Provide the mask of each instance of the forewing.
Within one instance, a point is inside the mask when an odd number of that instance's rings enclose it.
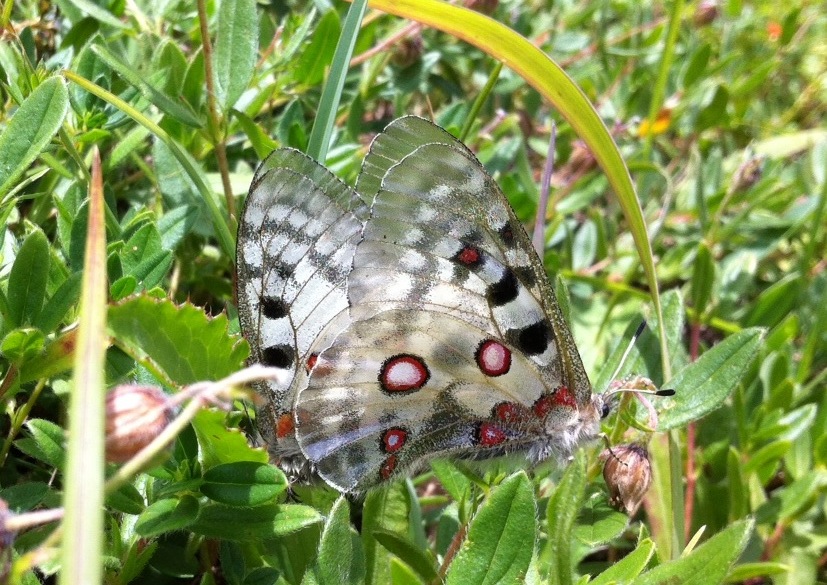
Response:
[[[237,248],[239,317],[243,333],[251,345],[251,361],[280,368],[289,374],[282,385],[275,382],[260,383],[257,388],[266,399],[267,405],[261,409],[260,432],[275,451],[290,451],[292,410],[295,394],[292,383],[297,371],[305,366],[310,347],[335,316],[347,308],[346,279],[368,209],[356,193],[316,162],[295,150],[281,149],[273,153],[257,171],[241,217]]]

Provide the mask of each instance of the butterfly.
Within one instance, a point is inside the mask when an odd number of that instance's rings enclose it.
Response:
[[[574,341],[536,252],[500,189],[471,151],[445,130],[419,117],[403,117],[392,122],[373,141],[353,190],[312,159],[293,149],[274,150],[255,173],[240,222],[237,252],[238,309],[241,328],[251,347],[251,361],[283,369],[284,380],[259,383],[257,389],[266,399],[259,413],[259,429],[277,463],[293,478],[314,474],[342,493],[359,493],[417,469],[436,457],[483,458],[520,453],[531,465],[553,456],[565,459],[583,441],[596,437],[608,406],[602,395],[594,394]]]

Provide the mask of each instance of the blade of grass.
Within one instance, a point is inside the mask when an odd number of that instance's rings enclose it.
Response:
[[[648,128],[653,128],[657,117],[663,103],[669,75],[674,69],[674,56],[684,3],[683,0],[676,0],[672,5],[667,35],[662,54],[658,74],[653,91],[648,116]],[[644,160],[649,160],[655,133],[648,131],[642,154]]]
[[[334,55],[330,71],[323,90],[319,106],[309,140],[307,151],[308,156],[324,163],[329,147],[330,138],[341,98],[342,91],[361,23],[367,7],[367,0],[354,0],[348,11]]]
[[[74,364],[73,385],[69,408],[67,460],[63,506],[65,510],[62,567],[59,578],[60,585],[76,585],[102,582],[103,528],[104,524],[103,493],[104,469],[104,367],[107,342],[106,329],[107,286],[106,279],[106,249],[102,171],[99,153],[96,149],[93,154],[92,175],[89,191],[90,205],[80,307],[80,318]]]
[[[223,252],[235,261],[235,245],[227,221],[216,203],[212,193],[201,175],[174,139],[154,122],[115,95],[76,73],[65,69],[62,74],[68,79],[94,95],[116,107],[151,132],[168,147],[195,185],[207,205],[216,234]]]

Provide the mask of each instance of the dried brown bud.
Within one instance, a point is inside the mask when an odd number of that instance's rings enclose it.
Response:
[[[693,16],[693,21],[696,26],[701,27],[711,24],[719,15],[719,4],[718,0],[702,0],[698,5]]]
[[[105,448],[107,462],[121,463],[127,461],[152,441],[156,436],[162,432],[169,422],[171,414],[166,394],[159,388],[154,386],[120,385],[109,391],[106,397],[106,437]]]
[[[652,477],[648,452],[644,446],[636,444],[615,446],[602,452],[601,457],[605,461],[603,475],[610,492],[610,503],[620,509],[624,509],[629,515],[633,515],[638,509],[643,498],[651,483]]]
[[[755,185],[761,179],[763,172],[763,157],[757,156],[750,158],[739,166],[733,176],[731,188],[733,192],[740,192],[745,191]]]

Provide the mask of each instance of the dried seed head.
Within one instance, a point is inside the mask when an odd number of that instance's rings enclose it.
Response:
[[[166,394],[157,386],[121,385],[110,390],[106,397],[106,437],[105,448],[107,461],[117,463],[125,462],[150,443],[169,424],[171,412]]]
[[[652,477],[648,452],[644,446],[636,444],[629,444],[613,447],[602,452],[601,457],[605,461],[603,475],[610,492],[610,503],[620,509],[624,509],[629,515],[633,515],[638,509],[643,498],[651,483]]]

